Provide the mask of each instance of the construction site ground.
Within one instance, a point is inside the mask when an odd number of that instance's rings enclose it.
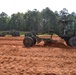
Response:
[[[76,48],[73,48],[66,45],[65,41],[61,39],[57,36],[53,36],[53,40],[54,39],[58,41],[54,43],[49,43],[45,45],[43,41],[38,44],[34,45],[33,47],[27,48],[23,45],[23,40],[24,36],[16,37],[8,36],[4,36],[6,37],[0,37],[0,75],[76,75]],[[40,36],[43,37],[49,37],[47,36]]]

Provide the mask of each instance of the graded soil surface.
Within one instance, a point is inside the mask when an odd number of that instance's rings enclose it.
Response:
[[[53,40],[54,39],[58,41],[54,43],[49,43],[45,45],[44,44],[43,40],[41,43],[40,43],[33,46],[34,47],[26,48],[23,44],[23,39],[24,37],[22,36],[18,37],[6,36],[4,37],[0,37],[0,75],[76,75],[76,48],[73,48],[66,45],[65,41],[61,39],[57,36],[53,36]]]

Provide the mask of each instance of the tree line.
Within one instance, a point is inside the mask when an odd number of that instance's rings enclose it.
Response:
[[[70,14],[69,14],[67,9],[65,8],[63,8],[60,12],[56,11],[54,12],[47,7],[46,8],[41,11],[41,12],[36,9],[32,10],[33,11],[29,10],[27,12],[23,13],[17,12],[19,13],[13,14],[9,17],[7,14],[7,13],[4,12],[0,13],[0,31],[4,31],[14,29],[20,31],[30,31],[41,32],[45,31],[46,33],[49,29],[53,28],[56,28],[57,26],[57,21],[59,18],[59,17],[64,15],[64,12],[68,13],[68,18],[74,20],[76,25],[76,13],[74,12],[73,12]]]

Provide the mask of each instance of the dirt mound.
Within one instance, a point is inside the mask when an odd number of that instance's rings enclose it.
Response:
[[[48,42],[43,45],[45,46],[49,46],[57,48],[65,48],[63,49],[67,48],[71,48],[64,43],[62,42],[56,42],[50,43],[52,42]]]

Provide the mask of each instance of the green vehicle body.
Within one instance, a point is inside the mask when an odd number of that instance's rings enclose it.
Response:
[[[65,41],[67,45],[72,47],[76,47],[76,25],[75,25],[73,20],[69,20],[65,18],[61,18],[57,23],[57,25],[53,25],[55,26],[51,29],[50,30],[49,32],[52,37],[52,34],[54,33],[58,35],[58,36],[65,40]],[[24,38],[23,43],[26,47],[30,47],[36,44],[37,41],[38,43],[41,42],[42,39],[44,42],[49,42],[49,41],[53,42],[52,38],[51,39],[45,38],[40,38],[33,33],[27,33]]]
[[[20,32],[15,30],[11,30],[7,31],[2,31],[0,34],[1,37],[3,37],[7,35],[18,36],[20,36]]]

